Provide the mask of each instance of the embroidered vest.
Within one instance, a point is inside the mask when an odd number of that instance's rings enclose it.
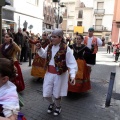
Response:
[[[93,36],[92,44],[96,45],[94,46],[94,50],[92,54],[96,54],[98,50],[97,39],[97,38]],[[88,40],[88,36],[87,35],[84,39],[84,43],[87,47]]]
[[[60,49],[59,50],[54,57],[55,67],[58,74],[59,75],[60,75],[68,70],[68,69],[66,65],[66,56],[67,48],[66,44],[62,43],[60,45]],[[51,59],[52,55],[52,46],[54,45],[50,44],[48,47],[47,52],[47,56],[46,61],[45,68],[47,68]]]

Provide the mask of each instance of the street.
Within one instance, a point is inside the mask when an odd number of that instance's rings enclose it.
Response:
[[[49,104],[48,102],[43,99],[42,94],[42,86],[43,82],[41,81],[36,81],[37,78],[31,76],[30,73],[31,67],[28,66],[28,62],[22,64],[21,67],[24,78],[25,84],[26,84],[26,88],[23,92],[19,93],[22,95],[24,102],[25,105],[22,107],[21,112],[25,114],[27,120],[120,120],[119,113],[119,99],[117,102],[112,96],[110,107],[105,107],[105,103],[110,77],[111,72],[116,72],[116,65],[117,67],[117,72],[120,68],[118,66],[119,63],[112,62],[114,61],[114,57],[112,53],[111,54],[107,54],[106,49],[105,47],[100,47],[97,56],[97,65],[94,66],[92,70],[91,79],[92,88],[89,92],[82,94],[84,93],[78,94],[70,94],[69,92],[68,96],[63,98],[62,101],[62,110],[61,114],[57,117],[55,117],[51,114],[47,114],[47,108]],[[116,86],[116,80],[115,83],[113,91],[115,93],[118,88],[118,86]]]

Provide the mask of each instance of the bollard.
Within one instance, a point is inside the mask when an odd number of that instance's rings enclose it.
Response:
[[[29,66],[31,66],[31,57],[32,59],[31,51],[31,47],[29,50]]]
[[[111,99],[113,88],[115,77],[116,73],[111,72],[110,80],[108,90],[106,101],[105,106],[108,107],[110,106]]]

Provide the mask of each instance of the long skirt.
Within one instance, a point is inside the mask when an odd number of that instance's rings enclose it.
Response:
[[[90,75],[86,64],[85,60],[81,60],[80,59],[76,60],[77,62],[78,67],[78,71],[75,78],[76,82],[76,84],[74,85],[70,85],[72,84],[68,83],[68,91],[73,92],[79,93],[86,92],[91,89],[90,79]]]
[[[18,75],[10,82],[12,82],[16,85],[18,93],[19,92],[20,92],[24,90],[25,89],[25,85],[24,82],[23,77],[20,66],[19,67],[19,62],[17,61],[15,61],[14,64],[17,69],[17,73]]]
[[[45,60],[44,58],[41,58],[37,53],[34,59],[32,64],[31,75],[35,77],[45,78],[44,77],[44,76],[46,72],[44,68]]]

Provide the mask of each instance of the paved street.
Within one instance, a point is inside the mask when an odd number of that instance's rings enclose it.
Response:
[[[105,50],[107,49],[105,48],[99,48],[100,51],[97,55],[97,65],[93,68],[91,76],[91,78],[92,90],[85,94],[68,94],[68,96],[63,98],[62,101],[62,113],[57,117],[55,117],[51,114],[47,114],[47,109],[48,105],[46,101],[44,99],[43,101],[42,92],[42,81],[36,81],[37,78],[32,77],[30,74],[31,67],[28,66],[28,63],[23,63],[21,66],[26,86],[26,88],[21,94],[24,100],[25,105],[24,106],[21,110],[25,115],[27,119],[28,120],[120,120],[119,114],[120,110],[119,108],[120,104],[118,98],[120,98],[119,96],[120,90],[119,91],[120,85],[120,84],[118,80],[120,77],[120,75],[117,73],[115,81],[114,90],[114,94],[111,100],[111,106],[107,108],[105,108],[106,95],[107,93],[110,77],[111,72],[120,71],[120,67],[118,67],[118,63],[112,62],[114,61],[114,57],[112,53],[111,54],[107,54]],[[116,98],[116,92],[118,96]]]

